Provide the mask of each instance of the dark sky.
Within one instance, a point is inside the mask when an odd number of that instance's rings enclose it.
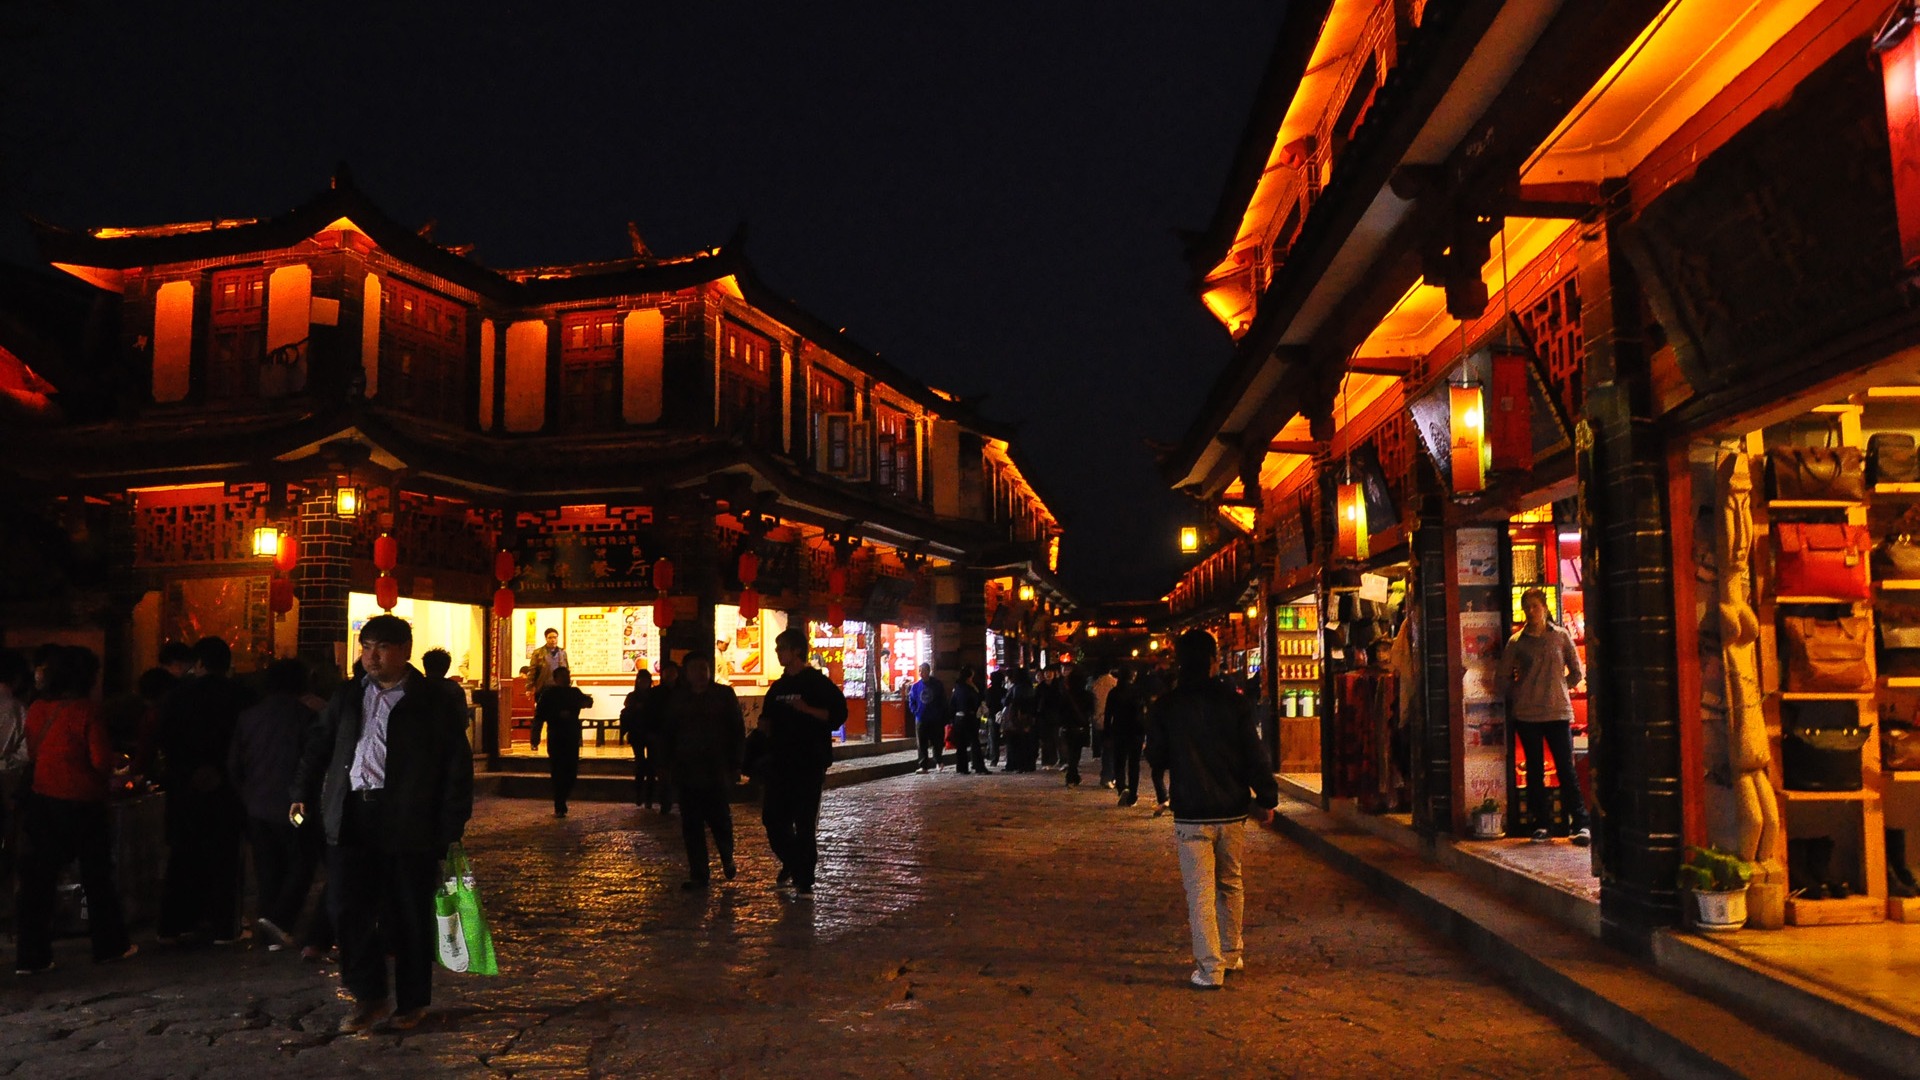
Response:
[[[0,0],[0,171],[9,205],[0,227],[0,260],[35,262],[18,210],[73,228],[278,214],[324,187],[336,161],[348,160],[359,185],[403,222],[438,221],[436,240],[476,244],[475,259],[495,268],[624,256],[627,219],[664,255],[719,243],[748,222],[750,257],[768,283],[929,383],[966,394],[988,393],[987,413],[1020,423],[1023,464],[1066,525],[1062,571],[1083,599],[1158,597],[1177,571],[1173,532],[1184,502],[1166,491],[1142,440],[1177,438],[1229,353],[1228,339],[1189,292],[1178,229],[1199,230],[1210,217],[1284,8],[1284,0],[1042,0],[1026,3],[523,3],[498,16],[491,5],[438,2],[270,4]]]

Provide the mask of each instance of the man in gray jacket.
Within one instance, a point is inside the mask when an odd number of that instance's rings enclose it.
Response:
[[[1250,709],[1242,696],[1212,676],[1218,647],[1211,634],[1195,628],[1181,635],[1175,647],[1180,670],[1177,686],[1154,702],[1149,713],[1146,755],[1154,771],[1170,770],[1171,801],[1196,965],[1188,984],[1199,991],[1221,989],[1228,972],[1243,970],[1243,892],[1241,866],[1245,823],[1250,813],[1266,824],[1279,800],[1276,780],[1266,767]]]

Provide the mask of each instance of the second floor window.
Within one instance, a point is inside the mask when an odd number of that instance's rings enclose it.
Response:
[[[561,374],[559,424],[562,429],[573,431],[610,430],[621,422],[621,390],[619,382],[620,349],[618,312],[609,309],[564,315],[561,326]]]
[[[265,343],[264,268],[215,272],[211,280],[212,306],[207,355],[207,395],[210,400],[231,400],[257,397]]]
[[[381,296],[382,302],[379,395],[385,402],[411,414],[448,423],[459,423],[464,417],[466,362],[466,310],[451,300],[396,280],[386,279]]]
[[[771,406],[771,369],[773,362],[772,339],[733,322],[722,322],[719,360],[720,424],[723,431],[740,437],[751,445],[765,445],[777,431]]]
[[[918,496],[917,443],[917,425],[913,418],[903,412],[880,405],[875,411],[876,435],[876,461],[875,480],[882,488],[910,497]]]

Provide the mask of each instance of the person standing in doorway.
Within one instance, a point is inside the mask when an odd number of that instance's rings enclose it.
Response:
[[[246,814],[228,771],[229,752],[240,713],[254,703],[254,694],[228,677],[232,656],[228,643],[219,637],[204,637],[195,643],[193,672],[167,696],[160,710],[160,747],[165,760],[168,855],[158,922],[159,939],[170,943],[207,926],[216,944],[231,944],[242,936],[238,925],[242,842]]]
[[[1558,792],[1569,816],[1572,844],[1585,847],[1591,842],[1588,818],[1574,769],[1570,726],[1573,714],[1569,691],[1585,677],[1578,652],[1568,632],[1554,623],[1543,589],[1529,588],[1521,596],[1527,622],[1511,637],[1502,654],[1496,684],[1506,691],[1508,713],[1525,758],[1528,805],[1534,843],[1550,843],[1551,808],[1544,781],[1544,756],[1550,749],[1557,775]]]
[[[1218,648],[1211,634],[1195,628],[1181,635],[1175,646],[1180,672],[1177,686],[1154,703],[1149,713],[1146,755],[1153,768],[1168,768],[1175,829],[1196,966],[1187,983],[1194,989],[1215,990],[1223,986],[1228,972],[1242,970],[1244,897],[1241,868],[1245,823],[1250,811],[1264,823],[1271,821],[1279,796],[1276,780],[1265,766],[1251,713],[1243,697],[1212,676]]]
[[[924,663],[919,666],[919,680],[910,687],[908,705],[915,719],[918,744],[918,772],[925,773],[940,769],[943,765],[943,749],[951,710],[948,692],[929,664]]]
[[[775,651],[784,673],[768,690],[762,717],[768,745],[763,771],[763,819],[770,845],[781,865],[776,884],[792,883],[798,896],[811,896],[815,884],[817,863],[817,818],[825,780],[833,756],[832,733],[847,722],[846,696],[824,673],[810,666],[806,633],[794,627],[776,636]]]
[[[730,798],[739,777],[745,737],[744,716],[733,688],[713,681],[711,657],[697,652],[688,654],[681,663],[681,685],[672,696],[668,711],[666,757],[682,816],[682,830],[689,866],[689,879],[680,886],[688,892],[707,888],[711,878],[707,841],[709,831],[727,881],[736,877]]]
[[[556,670],[570,667],[566,650],[560,646],[558,629],[548,628],[543,631],[543,644],[534,648],[529,656],[528,671],[528,693],[537,700],[540,691],[553,684]]]
[[[310,805],[321,812],[327,843],[327,892],[340,953],[340,978],[355,1005],[339,1029],[343,1034],[362,1033],[392,1014],[387,1026],[407,1031],[420,1025],[430,1004],[437,924],[433,897],[447,849],[461,839],[472,812],[472,757],[464,723],[448,696],[411,665],[412,627],[403,619],[383,613],[362,626],[360,658],[365,674],[338,689],[309,732],[290,792],[289,821],[304,822]],[[389,1005],[388,955],[393,958],[393,1003]]]
[[[577,780],[582,739],[581,711],[592,706],[593,698],[572,686],[569,669],[563,666],[554,670],[551,683],[541,690],[537,698],[530,739],[532,749],[537,752],[544,727],[548,737],[548,759],[555,817],[567,817],[568,800]]]

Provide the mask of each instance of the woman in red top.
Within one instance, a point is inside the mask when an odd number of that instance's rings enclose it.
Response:
[[[32,765],[32,783],[22,816],[23,848],[19,877],[16,975],[31,975],[53,968],[51,928],[55,890],[60,872],[77,858],[87,906],[95,962],[125,959],[138,951],[129,941],[113,873],[110,820],[106,801],[117,756],[90,694],[100,665],[89,649],[72,647],[56,653],[47,669],[47,695],[30,706],[25,724]]]

